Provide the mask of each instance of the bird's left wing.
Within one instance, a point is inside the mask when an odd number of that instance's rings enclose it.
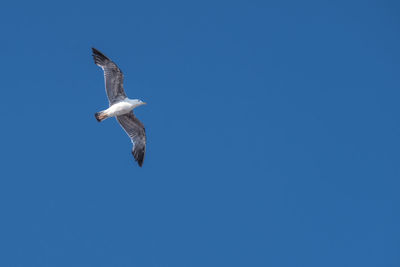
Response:
[[[133,144],[132,153],[135,159],[138,163],[140,167],[142,166],[146,149],[146,137],[144,125],[138,120],[132,112],[116,117],[117,120],[122,127],[130,138]]]

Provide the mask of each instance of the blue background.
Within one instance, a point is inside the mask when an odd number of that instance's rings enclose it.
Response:
[[[0,12],[1,47],[0,232],[0,266],[365,266],[400,266],[399,162],[400,158],[399,90],[400,82],[400,6],[398,1],[128,1],[58,2],[17,1],[2,5]],[[93,45],[116,62],[125,74],[125,89],[130,98],[139,98],[149,104],[134,111],[147,129],[148,146],[143,168],[139,168],[131,157],[131,142],[113,118],[98,124],[93,114],[107,107],[102,71],[93,62],[90,49]]]

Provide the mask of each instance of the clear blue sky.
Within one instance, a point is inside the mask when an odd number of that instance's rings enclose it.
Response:
[[[0,266],[99,267],[118,266],[296,266],[318,267],[325,266],[400,266],[400,180],[400,105],[400,5],[398,1],[288,1],[48,1],[22,1],[2,4],[0,11],[1,48],[0,229]],[[139,168],[131,157],[131,142],[113,118],[98,124],[93,115],[107,106],[102,72],[93,62],[90,49],[93,45],[116,62],[125,74],[125,90],[130,97],[141,99],[149,104],[137,109],[136,114],[146,126],[148,146],[143,168]]]

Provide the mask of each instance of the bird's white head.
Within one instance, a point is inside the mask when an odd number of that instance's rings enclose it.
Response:
[[[146,103],[138,99],[128,99],[127,102],[128,102],[134,106],[134,108],[139,107],[137,106],[145,105]]]

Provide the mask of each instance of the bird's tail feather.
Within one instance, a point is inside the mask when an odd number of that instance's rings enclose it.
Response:
[[[98,122],[100,122],[106,119],[107,118],[108,118],[107,114],[106,113],[101,111],[102,112],[97,112],[95,113],[95,117]]]

